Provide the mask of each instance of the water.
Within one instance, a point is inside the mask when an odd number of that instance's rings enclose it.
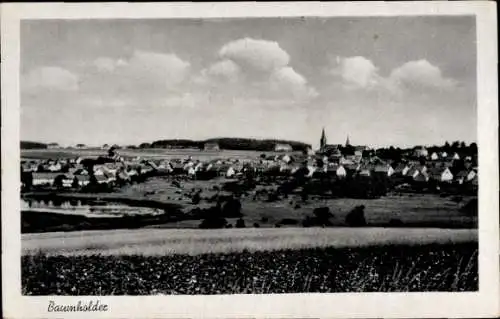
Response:
[[[30,200],[21,199],[21,210],[39,212],[48,212],[62,214],[80,215],[88,217],[118,217],[134,215],[157,215],[164,214],[164,210],[145,207],[134,207],[117,203],[91,203],[80,200],[63,200],[59,201],[47,200],[38,200],[28,199]]]

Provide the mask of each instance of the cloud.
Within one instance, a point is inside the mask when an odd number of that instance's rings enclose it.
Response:
[[[239,80],[242,74],[240,66],[231,60],[226,59],[217,62],[211,65],[207,69],[202,69],[199,75],[195,76],[193,80],[197,83],[202,84],[207,84],[213,82],[222,82],[226,81],[231,82],[235,82]]]
[[[381,78],[378,74],[378,68],[373,63],[373,62],[366,58],[361,56],[355,56],[353,57],[337,57],[334,67],[331,69],[331,73],[335,76],[339,76],[342,80],[344,85],[348,88],[360,88],[364,89],[376,87],[380,82]]]
[[[417,87],[424,88],[441,88],[445,89],[454,87],[457,84],[455,80],[443,77],[441,70],[426,60],[420,60],[416,61],[410,61],[395,69],[391,73],[389,78],[399,86],[403,86],[409,88]]]
[[[117,67],[121,67],[127,65],[126,61],[122,59],[117,60],[106,57],[99,57],[94,61],[94,65],[97,69],[98,71],[103,72],[110,72],[114,71]]]
[[[79,87],[79,80],[78,76],[63,68],[54,66],[46,66],[34,69],[22,77],[21,84],[22,89],[26,90],[29,92],[37,92],[41,90],[60,91],[77,91]]]
[[[173,53],[162,53],[136,50],[130,57],[111,58],[107,57],[99,57],[92,62],[93,69],[89,70],[81,70],[85,75],[82,84],[82,89],[89,94],[95,94],[103,98],[110,96],[114,97],[119,96],[123,99],[145,99],[147,95],[156,98],[164,95],[168,92],[176,91],[183,82],[188,79],[191,72],[191,66],[189,62],[185,61]]]
[[[290,60],[289,54],[281,48],[277,42],[265,40],[248,38],[244,38],[238,40],[232,41],[224,45],[219,52],[219,56],[224,59],[229,59],[235,62],[242,67],[258,71],[267,72],[271,72],[276,69],[287,66]]]
[[[307,81],[302,75],[298,73],[291,67],[283,67],[273,72],[270,77],[270,83],[273,90],[287,94],[293,94],[297,98],[305,97],[307,98],[312,97],[316,97],[318,94],[315,89],[308,86]]]
[[[389,76],[385,77],[379,74],[379,68],[370,60],[361,56],[355,56],[353,57],[337,57],[330,69],[330,74],[341,81],[343,88],[353,90],[377,91],[381,93],[387,92],[395,96],[400,96],[404,93],[421,89],[448,89],[452,88],[456,85],[456,81],[452,79],[443,77],[441,70],[436,66],[425,60],[410,61],[392,70]]]
[[[259,100],[262,105],[274,105],[278,103],[267,103],[271,100],[280,101],[303,100],[316,97],[318,94],[314,88],[310,87],[306,78],[289,65],[290,57],[288,53],[280,47],[277,42],[257,39],[245,38],[225,43],[218,52],[220,60],[203,69],[198,76],[194,77],[193,82],[203,85],[210,90],[211,96],[227,94],[235,101],[246,99],[254,101]]]

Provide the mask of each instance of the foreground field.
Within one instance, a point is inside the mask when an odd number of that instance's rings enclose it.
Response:
[[[22,290],[24,295],[111,295],[192,294],[277,293],[324,292],[367,292],[446,291],[478,291],[477,244],[455,244],[451,245],[389,246],[364,248],[283,250],[268,252],[247,252],[223,254],[156,256],[54,256],[39,255],[22,257]]]
[[[65,232],[30,234],[22,234],[22,255],[35,255],[41,253],[45,255],[64,255],[68,256],[101,254],[106,255],[174,255],[178,254],[193,255],[209,253],[223,253],[249,251],[272,251],[286,249],[322,248],[326,247],[343,248],[371,247],[389,245],[444,244],[477,243],[477,230],[471,229],[429,229],[421,228],[417,229],[379,228],[286,228],[264,229],[247,228],[242,229],[199,230],[189,229],[148,229],[128,230]]]

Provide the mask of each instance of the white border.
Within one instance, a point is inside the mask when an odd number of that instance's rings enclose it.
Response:
[[[66,4],[1,4],[2,42],[2,194],[2,253],[3,311],[6,318],[98,317],[115,318],[131,317],[166,318],[222,317],[229,318],[248,318],[253,317],[280,318],[297,317],[306,318],[321,317],[352,318],[383,317],[388,318],[469,317],[487,317],[500,315],[499,273],[498,139],[497,60],[496,3],[483,1],[457,2],[428,2],[303,3],[162,3],[132,4],[120,3]],[[255,17],[288,16],[397,16],[402,15],[476,15],[478,62],[477,74],[478,92],[478,134],[480,178],[479,187],[480,215],[479,219],[480,273],[480,291],[476,293],[391,293],[252,295],[136,297],[99,297],[101,302],[109,304],[111,311],[104,313],[47,313],[48,298],[63,303],[86,299],[81,297],[22,297],[20,286],[20,250],[19,185],[19,19],[44,19],[57,18],[74,19],[107,18]]]

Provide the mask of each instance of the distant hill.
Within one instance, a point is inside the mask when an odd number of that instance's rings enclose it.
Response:
[[[46,144],[38,142],[26,141],[20,141],[20,148],[23,149],[45,149],[49,146]]]
[[[263,139],[263,140],[247,138],[211,138],[213,139],[202,140],[200,141],[184,139],[178,139],[160,140],[149,143],[143,143],[138,146],[142,148],[198,148],[202,149],[206,143],[217,143],[220,149],[231,150],[241,150],[266,151],[274,151],[276,144],[289,144],[294,151],[302,151],[312,146],[311,145],[296,141],[273,139]]]

